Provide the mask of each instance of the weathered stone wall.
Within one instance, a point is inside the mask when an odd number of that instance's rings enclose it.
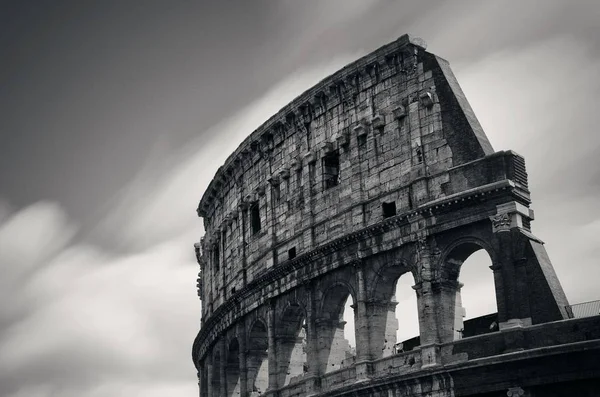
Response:
[[[398,213],[414,208],[419,204],[448,194],[439,189],[443,182],[411,184],[417,179],[445,171],[452,167],[490,154],[492,149],[464,98],[455,98],[452,89],[458,86],[446,62],[424,51],[424,42],[404,37],[356,62],[323,81],[301,96],[253,133],[227,161],[203,197],[199,211],[205,218],[204,252],[210,252],[203,277],[205,310],[215,310],[231,294],[253,280],[257,275],[287,259],[291,248],[299,254],[352,230],[356,230],[383,220],[381,202],[394,202]],[[335,152],[339,160],[339,185],[325,189],[323,158]],[[253,233],[248,207],[258,203],[261,220],[261,231]],[[438,95],[447,96],[452,100],[440,102]],[[215,262],[220,261],[217,272]]]
[[[426,51],[422,40],[404,36],[356,61],[305,92],[250,135],[218,171],[199,204],[198,214],[204,218],[206,235],[196,247],[200,267],[199,294],[203,304],[202,327],[193,345],[193,360],[198,369],[201,396],[216,397],[272,395],[289,396],[349,394],[357,381],[363,388],[360,395],[401,395],[454,396],[454,378],[444,367],[517,350],[540,348],[538,330],[530,326],[567,318],[567,302],[541,241],[531,233],[532,213],[524,159],[512,151],[494,153],[446,61]],[[468,339],[456,341],[458,280],[462,263],[478,249],[485,249],[491,257],[500,332],[489,333],[481,346]],[[413,351],[396,352],[395,286],[399,277],[412,277],[419,315],[419,345]],[[353,302],[356,350],[349,349],[342,313],[347,299]],[[545,345],[578,343],[582,335],[576,331],[563,337],[551,336]],[[411,381],[389,383],[410,375]]]

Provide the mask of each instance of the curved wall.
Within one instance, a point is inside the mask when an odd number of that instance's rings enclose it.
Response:
[[[199,374],[201,395],[216,397],[272,395],[288,396],[349,394],[355,381],[366,387],[390,376],[421,375],[421,369],[438,366],[451,358],[456,324],[455,307],[460,287],[458,279],[462,262],[477,249],[486,249],[491,257],[500,328],[565,319],[567,302],[541,241],[531,234],[530,201],[524,159],[512,151],[494,153],[446,61],[426,51],[424,41],[406,35],[351,64],[306,91],[251,134],[218,171],[198,205],[198,215],[204,218],[206,235],[195,248],[201,269],[198,286],[202,307],[202,327],[194,343],[192,355]],[[419,315],[419,346],[411,352],[397,350],[394,290],[398,277],[413,277]],[[357,351],[352,352],[344,336],[343,307],[348,298],[353,302]],[[453,393],[448,372],[422,382],[434,383],[447,396]]]
[[[202,246],[207,265],[203,271],[202,284],[203,316],[207,316],[237,291],[270,268],[288,259],[294,250],[297,256],[323,243],[382,220],[381,202],[394,202],[398,213],[449,193],[441,190],[429,192],[409,186],[416,180],[484,156],[493,152],[445,61],[425,51],[423,40],[403,36],[396,41],[349,65],[302,94],[249,136],[219,170],[200,202],[198,212],[204,219],[206,233]],[[258,209],[261,230],[254,232],[251,209],[255,204]],[[335,178],[336,167],[327,167],[337,161],[338,182],[330,187],[328,179]]]

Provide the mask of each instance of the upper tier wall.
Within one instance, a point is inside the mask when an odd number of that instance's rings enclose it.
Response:
[[[423,41],[406,35],[338,71],[298,97],[250,135],[227,160],[217,173],[200,202],[198,214],[204,218],[206,235],[202,242],[202,264],[201,297],[203,301],[203,317],[209,315],[231,295],[271,267],[296,255],[307,252],[328,241],[378,222],[384,218],[382,203],[387,203],[387,211],[401,212],[460,191],[456,186],[468,187],[470,181],[450,180],[449,169],[489,155],[493,150],[448,66],[447,62],[426,51]]]

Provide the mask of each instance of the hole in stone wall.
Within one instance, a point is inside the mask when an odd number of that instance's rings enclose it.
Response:
[[[415,282],[409,273],[399,278],[396,283],[395,294],[393,299],[397,304],[395,311],[395,316],[398,322],[398,327],[396,333],[396,343],[393,349],[393,353],[401,353],[405,351],[409,351],[420,345],[419,330],[418,305],[415,291],[412,287]]]
[[[396,203],[394,202],[384,202],[382,203],[382,207],[383,217],[386,218],[391,217],[396,215]]]
[[[498,330],[497,309],[493,272],[490,268],[492,261],[486,250],[480,249],[467,257],[460,267],[459,282],[463,285],[457,293],[455,315],[455,339],[493,332]]]
[[[293,247],[288,250],[288,260],[294,259],[296,256],[296,247]]]
[[[365,134],[361,135],[358,135],[357,138],[357,142],[359,147],[365,146],[367,142],[367,135]]]
[[[340,165],[339,152],[335,151],[323,157],[322,161],[323,167],[323,173],[324,189],[328,189],[338,185],[340,181]]]
[[[227,364],[226,377],[227,397],[240,397],[240,378],[239,355],[239,344],[237,339],[233,339],[230,343],[227,354]]]
[[[325,298],[329,313],[326,318],[328,319],[321,323],[321,331],[319,335],[319,360],[322,367],[321,371],[326,373],[353,365],[355,361],[356,348],[354,310],[353,299],[345,287],[340,286],[330,290],[327,297]]]
[[[250,212],[251,221],[252,233],[254,234],[260,231],[261,229],[261,220],[259,206],[258,202],[256,202],[251,205]]]
[[[268,340],[267,329],[265,325],[262,321],[256,321],[251,330],[248,339],[247,362],[247,376],[249,388],[249,392],[250,396],[256,396],[265,393],[268,386]]]
[[[370,319],[370,339],[373,346],[377,346],[376,350],[372,352],[374,359],[385,357],[411,350],[415,347],[420,345],[418,310],[416,292],[412,287],[414,283],[414,279],[407,265],[399,263],[383,265],[378,271],[378,276],[373,294],[372,309],[374,313]]]
[[[285,311],[279,321],[278,336],[279,334],[277,349],[278,361],[280,366],[278,384],[285,385],[296,382],[304,373],[308,371],[307,352],[306,325],[304,311],[300,305],[296,304],[291,304]]]
[[[356,347],[355,330],[354,305],[353,300],[351,295],[348,295],[344,307],[342,318],[345,323],[344,329],[345,333],[345,337],[349,344],[351,351],[352,356],[356,355],[355,354]]]
[[[281,196],[281,189],[280,184],[276,184],[272,186],[273,197],[275,201],[279,201]]]

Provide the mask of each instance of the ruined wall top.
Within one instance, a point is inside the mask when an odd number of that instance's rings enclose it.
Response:
[[[348,65],[303,93],[249,135],[219,169],[200,201],[197,214],[204,218],[205,235],[196,249],[201,268],[198,293],[203,302],[203,315],[208,316],[248,285],[280,264],[306,254],[332,241],[378,223],[389,217],[415,210],[419,206],[474,188],[506,179],[510,171],[505,165],[513,162],[499,157],[488,161],[500,163],[491,173],[479,174],[469,164],[493,154],[493,150],[446,61],[426,51],[423,40],[404,35],[397,40]]]
[[[326,101],[344,95],[344,91],[358,91],[374,83],[384,74],[411,73],[416,71],[419,53],[424,53],[428,44],[422,39],[406,33],[393,42],[383,46],[346,66],[313,86],[300,95],[265,122],[249,135],[219,168],[206,190],[197,208],[198,216],[205,217],[210,214],[216,198],[222,196],[221,189],[228,179],[241,177],[239,170],[244,162],[251,159],[257,153],[262,154],[273,149],[269,147],[278,136],[285,135],[286,129],[297,123],[301,124],[308,123],[316,116],[315,112],[324,111],[327,106]],[[448,83],[464,112],[480,146],[485,154],[493,153],[491,145],[448,67],[447,62],[441,58],[434,56],[450,74]]]

